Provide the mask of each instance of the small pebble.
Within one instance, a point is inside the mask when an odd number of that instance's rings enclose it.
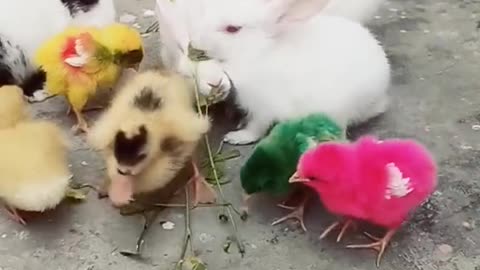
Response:
[[[472,229],[472,225],[468,222],[466,222],[466,221],[462,223],[462,226],[467,229],[470,230]]]
[[[145,17],[150,17],[155,16],[155,12],[154,11],[149,9],[145,9],[143,15]]]
[[[134,26],[132,27],[139,29],[141,28],[141,25],[139,23],[135,23],[131,25]]]
[[[381,19],[383,17],[376,15],[378,16],[374,16],[375,19]]]
[[[124,13],[126,14],[121,15],[119,19],[120,22],[125,23],[132,23],[136,20],[136,16],[133,15],[128,13]]]
[[[469,150],[473,149],[473,147],[468,145],[462,144],[461,143],[460,148],[464,150]]]
[[[71,168],[72,166],[72,164],[69,164],[68,167]]]
[[[426,29],[422,31],[425,33],[430,33],[430,30]]]
[[[7,237],[7,234],[3,234],[2,233],[1,238],[3,238],[3,239]]]
[[[82,166],[86,166],[89,164],[85,161],[82,161],[81,164]]]
[[[438,246],[436,251],[435,252],[435,256],[436,256],[438,260],[445,261],[449,260],[453,252],[453,247],[447,244],[442,244]]]
[[[443,244],[438,247],[438,250],[444,254],[449,254],[453,252],[453,247],[447,244]]]
[[[402,29],[401,31],[400,29],[400,33],[406,33],[407,31]]]
[[[390,8],[389,11],[393,12],[397,12],[399,10],[395,8]]]
[[[166,222],[165,222],[161,224],[163,229],[166,230],[173,230],[175,226],[176,225],[172,222],[168,221]]]
[[[206,233],[202,233],[199,235],[199,239],[202,243],[206,243],[211,241],[215,239],[214,238],[213,236]]]
[[[477,131],[480,130],[480,125],[473,125],[472,127],[472,131],[473,130]]]

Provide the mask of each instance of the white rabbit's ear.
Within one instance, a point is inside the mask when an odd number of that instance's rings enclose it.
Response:
[[[286,24],[304,21],[316,15],[322,11],[324,7],[328,4],[330,0],[263,0],[270,6],[270,10],[273,12],[274,16],[278,16],[278,23]]]
[[[155,10],[159,24],[159,30],[161,33],[163,39],[169,39],[169,41],[177,43],[178,47],[183,50],[186,50],[189,42],[189,37],[187,24],[185,16],[186,12],[183,8],[186,8],[186,4],[184,0],[156,0],[156,8]]]

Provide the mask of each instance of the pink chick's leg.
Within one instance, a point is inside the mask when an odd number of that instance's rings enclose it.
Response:
[[[304,213],[305,207],[311,196],[307,195],[306,195],[303,200],[292,212],[285,216],[273,222],[271,225],[274,226],[284,222],[289,219],[296,219],[299,221],[302,228],[305,233],[307,231],[306,227],[304,223]]]
[[[193,201],[193,205],[195,206],[199,204],[200,203],[213,203],[215,202],[217,197],[216,194],[215,190],[205,181],[205,179],[200,173],[196,165],[192,160],[192,162],[194,169],[194,174],[191,178],[190,181],[191,182],[194,194]]]
[[[21,223],[19,224],[25,225],[27,224],[25,220],[21,217],[15,208],[9,206],[5,206],[6,211],[10,218],[16,222]]]
[[[339,242],[340,242],[348,228],[352,225],[355,226],[355,224],[352,219],[348,219],[344,222],[340,232],[337,237],[336,241]],[[337,227],[341,225],[342,222],[337,221],[332,224],[320,235],[319,239],[323,239],[327,236],[328,236],[330,232],[337,228]]]
[[[370,248],[375,250],[379,253],[378,254],[376,261],[376,266],[379,267],[381,259],[388,244],[391,239],[396,232],[396,230],[395,229],[391,229],[385,234],[386,235],[382,238],[375,237],[365,232],[364,234],[368,237],[375,241],[375,242],[370,244],[356,245],[348,245],[347,248]]]
[[[111,181],[110,186],[108,190],[108,196],[115,207],[120,207],[129,204],[133,199],[133,180],[130,176],[126,176],[120,175]]]

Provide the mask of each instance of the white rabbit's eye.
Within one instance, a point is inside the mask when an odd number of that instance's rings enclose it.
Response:
[[[243,27],[237,26],[229,25],[225,27],[225,31],[229,33],[236,33]]]

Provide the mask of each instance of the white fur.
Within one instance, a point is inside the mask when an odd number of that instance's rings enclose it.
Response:
[[[114,22],[115,18],[115,12],[113,8],[113,0],[101,0],[97,6],[87,13],[79,13],[76,17],[72,18],[67,8],[63,6],[60,0],[44,0],[40,1],[22,0],[16,0],[14,1],[0,1],[0,33],[17,43],[26,53],[26,55],[30,60],[38,46],[52,36],[60,32],[69,25],[105,25]]]
[[[235,83],[239,105],[249,111],[249,122],[244,129],[226,134],[225,141],[234,144],[244,144],[253,142],[264,136],[269,126],[276,121],[281,121],[320,112],[327,114],[344,127],[350,124],[362,122],[385,111],[388,104],[387,90],[390,82],[390,66],[383,49],[373,35],[359,23],[342,17],[326,16],[303,17],[298,21],[294,13],[289,15],[296,21],[278,20],[291,7],[287,4],[289,0],[264,0],[266,5],[260,5],[258,0],[210,0],[202,2],[205,4],[190,34],[191,42],[195,48],[202,50],[219,62]],[[242,30],[234,35],[221,30],[230,25],[241,26]]]
[[[42,212],[46,210],[55,208],[63,199],[69,183],[70,175],[66,175],[64,176],[52,177],[48,179],[43,179],[38,182],[32,182],[26,183],[21,186],[17,187],[16,192],[4,195],[4,200],[8,202],[10,206],[15,206],[15,208],[21,209],[27,211],[33,211]]]
[[[26,57],[23,52],[21,48],[16,44],[12,42],[0,33],[0,43],[2,44],[0,48],[0,64],[8,66],[15,81],[15,82],[20,83],[25,79],[27,75],[36,71],[30,61],[27,61]]]
[[[160,55],[163,65],[167,68],[178,71],[184,75],[188,76],[192,76],[193,67],[185,53],[189,40],[189,34],[193,33],[195,26],[199,21],[195,19],[200,10],[199,1],[177,0],[175,2],[168,0],[156,0],[156,14],[161,27],[159,28],[160,38],[162,45],[160,48]],[[311,14],[318,13],[327,15],[340,16],[362,23],[369,21],[385,0],[363,0],[359,1],[345,0],[309,0],[303,1],[304,5],[299,5],[300,14]],[[219,64],[214,60],[203,62],[198,64],[199,91],[204,95],[209,95],[212,88],[209,85],[221,82],[219,86],[220,90],[227,94],[231,87],[227,74],[218,67],[212,69],[211,67]],[[256,10],[243,9],[243,10],[253,14]],[[233,17],[237,17],[243,11],[239,10]],[[273,0],[257,0],[267,2]],[[215,9],[222,9],[218,5]],[[229,1],[225,1],[226,5],[228,6]]]
[[[98,4],[92,9],[87,12],[81,12],[74,17],[71,23],[73,25],[90,25],[98,27],[102,27],[109,24],[113,23],[115,20],[116,14],[113,0],[100,0]]]
[[[33,66],[32,60],[37,49],[41,44],[70,25],[81,25],[104,26],[115,21],[115,12],[113,0],[100,0],[99,3],[87,12],[79,11],[73,18],[68,9],[64,6],[60,0],[43,0],[39,1],[23,0],[17,0],[13,1],[0,1],[0,34],[4,38],[17,45],[19,50],[25,55],[27,62],[27,69]],[[37,102],[45,100],[48,96],[47,91],[39,89],[32,97],[28,97],[30,102]],[[15,76],[19,74],[23,77],[27,76],[28,70],[22,74],[22,67],[15,66],[12,70]]]
[[[232,55],[232,61],[225,61],[224,66],[236,84],[238,103],[250,112],[250,120],[245,129],[227,134],[226,141],[235,144],[243,144],[255,141],[265,134],[270,124],[275,121],[281,121],[317,112],[326,113],[342,126],[365,121],[385,111],[388,103],[387,94],[390,78],[389,64],[382,48],[368,31],[360,25],[342,18],[325,16],[317,18],[311,22],[310,28],[297,29],[296,35],[312,37],[307,39],[302,39],[295,36],[281,45],[272,47],[268,52],[245,54],[237,58]]]

